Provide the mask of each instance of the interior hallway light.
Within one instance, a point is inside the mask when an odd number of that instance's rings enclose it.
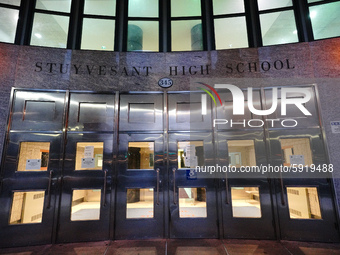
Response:
[[[310,18],[314,18],[316,15],[317,14],[316,11],[311,11],[310,14]]]

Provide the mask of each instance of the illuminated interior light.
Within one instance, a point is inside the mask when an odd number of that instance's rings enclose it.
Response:
[[[316,11],[311,11],[310,14],[310,18],[314,18],[316,15],[317,14]]]

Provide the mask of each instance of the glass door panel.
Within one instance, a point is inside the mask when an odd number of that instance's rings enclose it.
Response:
[[[150,189],[127,189],[127,195],[126,214],[126,218],[129,219],[150,218],[154,218],[154,189],[152,188]]]
[[[204,188],[179,188],[178,192],[179,198],[179,210],[180,214],[179,217],[182,218],[205,218],[207,217],[206,200],[206,189]]]
[[[101,191],[100,189],[98,190],[73,190],[72,197],[71,220],[72,221],[100,220],[101,195]]]
[[[102,170],[103,164],[103,147],[104,143],[102,142],[79,142],[78,144],[77,142],[76,157],[76,164],[75,169],[76,171],[81,170]]]
[[[289,211],[289,215],[291,219],[322,219],[319,198],[319,193],[316,187],[288,187],[286,188]]]
[[[17,171],[47,171],[48,165],[49,156],[50,144],[49,142],[21,142],[20,147],[19,161]]]
[[[23,224],[40,223],[42,222],[42,218],[45,195],[45,191],[28,191],[24,192],[13,192],[12,202],[12,206],[11,211],[9,224]]]
[[[259,188],[257,187],[231,187],[231,196],[232,212],[232,216],[235,218],[260,218],[262,217],[260,197]]]

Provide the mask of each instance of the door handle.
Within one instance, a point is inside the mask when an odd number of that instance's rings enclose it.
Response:
[[[159,205],[159,191],[160,175],[160,170],[158,167],[156,170],[157,176],[157,180],[156,195],[156,204]]]
[[[226,195],[226,204],[230,205],[229,204],[230,202],[229,201],[229,185],[227,176],[226,175],[225,181]]]
[[[176,168],[174,168],[172,169],[173,173],[173,202],[176,206]]]
[[[284,187],[282,175],[282,172],[280,172],[280,180],[281,196],[280,194],[281,198],[281,202],[282,206],[285,206],[284,191]],[[285,150],[281,149],[281,157],[283,165],[285,162],[284,151]]]
[[[2,180],[1,178],[0,183],[0,194],[1,196],[2,186],[3,178]]]
[[[48,189],[47,192],[47,209],[49,209],[51,204],[51,192],[52,180],[53,170],[50,170],[49,175]]]
[[[104,177],[103,192],[103,207],[107,206],[106,205],[106,197],[107,181],[107,174],[108,170],[104,170]]]
[[[280,171],[280,179],[281,193],[281,202],[282,206],[285,206],[284,191],[284,186],[283,181],[282,174]]]

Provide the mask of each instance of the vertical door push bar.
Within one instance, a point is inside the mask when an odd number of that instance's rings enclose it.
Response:
[[[159,205],[159,190],[160,176],[160,169],[158,168],[156,169],[157,177],[157,186],[156,188],[157,190],[156,193],[157,191],[156,196],[156,204]]]
[[[104,173],[104,177],[103,192],[103,197],[104,195],[103,200],[103,207],[107,206],[106,205],[106,197],[107,181],[107,176],[108,170],[105,170]]]
[[[176,206],[176,168],[174,168],[172,169],[173,173],[173,202]]]

